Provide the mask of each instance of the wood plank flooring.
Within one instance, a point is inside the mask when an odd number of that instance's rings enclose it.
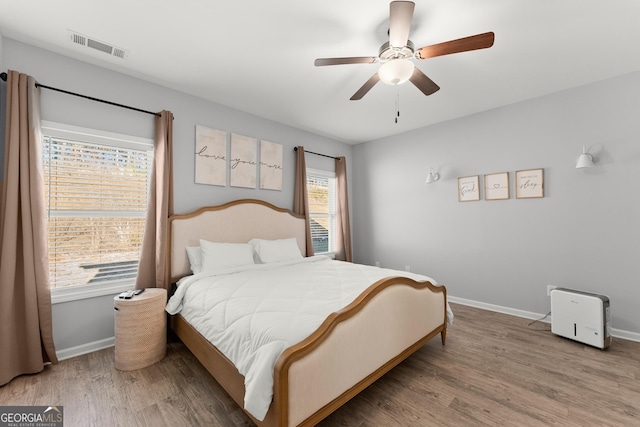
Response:
[[[615,339],[611,347],[604,351],[552,335],[548,324],[538,323],[528,326],[529,320],[455,304],[451,304],[456,317],[448,332],[445,346],[436,338],[322,422],[322,427],[448,426],[640,426],[640,343]],[[37,375],[20,376],[0,389],[0,405],[63,405],[66,427],[89,426],[252,426],[251,422],[180,342],[169,343],[167,355],[162,361],[148,368],[130,372],[121,372],[114,369],[113,348],[63,361]]]

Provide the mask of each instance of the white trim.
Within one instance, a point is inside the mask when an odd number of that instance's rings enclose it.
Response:
[[[640,333],[637,333],[629,331],[613,328],[611,328],[611,335],[614,337],[631,341],[640,342]]]
[[[97,285],[82,285],[57,288],[51,288],[51,303],[55,304],[103,296],[110,295],[115,295],[125,291],[134,289],[136,284],[132,281],[129,280],[125,282],[121,282]]]
[[[487,303],[455,297],[456,296],[448,296],[448,301],[451,302],[496,312],[534,320],[541,319],[545,316],[545,314],[535,313]],[[633,332],[614,328],[611,328],[611,335],[614,337],[631,341],[640,342],[640,333]],[[550,316],[545,319],[540,321],[547,323],[550,323]]]
[[[501,306],[491,304],[452,296],[448,296],[447,299],[451,302],[474,307],[483,309],[485,310],[497,312],[523,318],[531,319],[533,320],[542,318],[545,314],[542,314]],[[545,322],[549,322],[546,319]]]
[[[474,307],[487,310],[529,319],[539,319],[545,315],[543,314],[525,311],[472,300],[465,299],[452,296],[447,296],[450,302]],[[57,351],[56,353],[58,360],[64,360],[115,346],[115,336],[104,339]],[[640,342],[640,334],[633,332],[612,328],[612,336],[619,338],[637,342]],[[547,324],[550,320],[541,320]]]
[[[105,339],[104,339],[56,351],[56,356],[59,361],[79,356],[101,350],[115,346],[115,337],[110,337]]]

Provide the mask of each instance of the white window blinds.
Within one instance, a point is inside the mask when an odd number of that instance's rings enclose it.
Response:
[[[45,134],[43,145],[43,155],[45,179],[45,192],[48,214],[48,241],[51,288],[131,281],[136,277],[142,241],[147,203],[149,177],[152,163],[153,149],[151,145],[123,144],[113,140],[106,140],[114,145],[97,143],[80,135],[77,139],[63,138]]]
[[[336,182],[334,173],[311,169],[307,169],[307,188],[309,204],[311,236],[315,254],[328,253],[334,252],[336,217]]]

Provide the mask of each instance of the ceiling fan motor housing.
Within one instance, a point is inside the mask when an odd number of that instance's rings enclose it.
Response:
[[[390,45],[390,42],[386,42],[380,47],[378,57],[383,62],[395,59],[409,59],[414,57],[415,48],[413,42],[407,39],[407,44],[402,47],[394,47]]]

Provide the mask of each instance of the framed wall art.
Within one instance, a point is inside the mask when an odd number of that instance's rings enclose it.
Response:
[[[479,179],[479,175],[474,176],[460,177],[458,179],[458,199],[460,202],[467,201],[476,201],[480,200]]]
[[[520,170],[515,172],[515,184],[516,198],[520,199],[527,198],[540,198],[544,197],[544,184],[543,169],[536,169]]]
[[[211,185],[227,186],[227,132],[206,127],[200,125],[196,125],[195,154],[195,183]]]
[[[260,143],[260,189],[275,190],[282,190],[283,145],[275,143],[263,140]]]
[[[501,172],[503,173],[484,174],[484,192],[485,200],[505,200],[510,198],[509,189],[509,176],[508,172]]]
[[[256,188],[257,176],[257,139],[239,134],[231,133],[231,140],[230,171],[230,185],[234,187]]]

